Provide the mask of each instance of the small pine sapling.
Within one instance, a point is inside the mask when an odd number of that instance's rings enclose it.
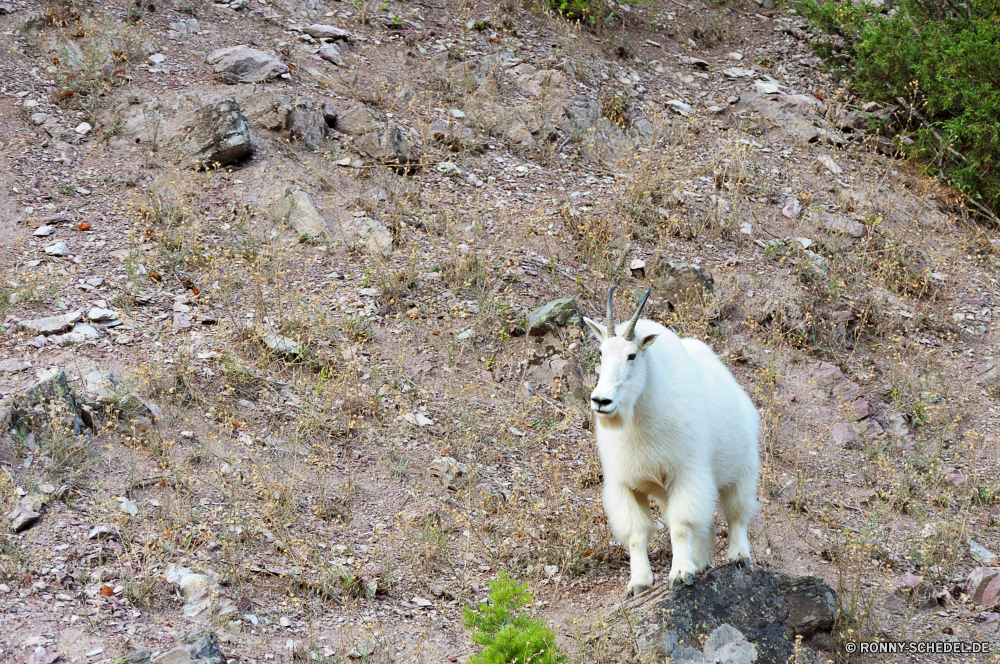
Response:
[[[540,620],[532,618],[523,608],[531,604],[532,598],[525,584],[518,584],[502,571],[497,580],[489,583],[490,589],[488,602],[481,604],[474,610],[464,606],[464,626],[472,631],[473,643],[484,647],[479,653],[469,658],[468,664],[560,664],[567,658],[558,648],[553,630]]]

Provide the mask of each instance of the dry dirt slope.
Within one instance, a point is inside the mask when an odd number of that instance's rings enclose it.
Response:
[[[94,415],[93,438],[70,436],[62,418],[0,438],[0,493],[7,516],[0,554],[0,659],[26,662],[40,647],[69,661],[99,662],[139,648],[160,653],[207,624],[218,630],[228,657],[250,662],[287,661],[295,653],[394,661],[460,660],[472,652],[459,610],[485,597],[487,581],[504,568],[532,584],[538,615],[553,622],[567,651],[583,660],[604,658],[602,615],[621,600],[628,558],[604,526],[585,399],[595,366],[594,348],[569,321],[542,336],[523,335],[527,312],[555,298],[574,297],[583,313],[595,313],[612,282],[632,293],[655,288],[649,315],[714,345],[764,414],[762,512],[750,533],[757,563],[780,571],[823,575],[845,599],[844,630],[903,638],[996,638],[997,614],[967,597],[966,577],[983,556],[968,541],[997,551],[996,500],[995,233],[968,220],[951,194],[885,154],[893,147],[866,133],[863,113],[892,114],[838,89],[816,66],[794,13],[678,2],[609,6],[614,16],[597,29],[568,23],[528,4],[254,2],[249,3],[1,4],[0,261],[0,397],[19,395],[55,367]],[[243,43],[263,54],[243,83],[205,63],[209,53]],[[184,606],[176,565],[207,576],[205,605]],[[188,129],[223,127],[226,150],[199,152]],[[27,321],[80,311],[83,319],[40,335]],[[669,567],[669,538],[660,537],[651,556],[659,579]],[[231,97],[242,113],[207,111]],[[211,152],[208,171],[186,167]]]

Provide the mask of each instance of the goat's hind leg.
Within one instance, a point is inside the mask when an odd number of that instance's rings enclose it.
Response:
[[[758,509],[756,497],[756,477],[750,477],[747,472],[748,477],[742,477],[731,485],[720,489],[721,503],[728,527],[728,560],[749,568],[751,563],[750,545],[747,532],[749,524]]]

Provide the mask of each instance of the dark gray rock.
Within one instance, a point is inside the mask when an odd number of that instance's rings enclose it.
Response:
[[[21,498],[12,516],[10,528],[11,532],[16,533],[23,531],[35,524],[40,519],[46,500],[46,496],[39,493],[31,493]]]
[[[309,149],[315,151],[321,150],[325,147],[326,139],[329,129],[324,113],[307,99],[301,98],[295,100],[291,105],[291,110],[286,118],[292,139],[299,141]]]
[[[564,326],[570,318],[578,313],[578,306],[575,298],[567,297],[554,300],[530,312],[528,316],[528,333],[533,336],[541,336],[550,331],[554,330],[556,326]]]
[[[789,614],[785,624],[787,637],[792,641],[800,634],[806,642],[815,641],[817,636],[822,643],[815,643],[824,649],[829,649],[829,635],[835,625],[836,609],[836,594],[823,580],[816,577],[783,577],[779,579],[780,590],[788,605]]]
[[[727,662],[731,664],[786,664],[792,654],[795,636],[801,634],[806,644],[814,647],[829,648],[829,632],[834,628],[837,594],[821,579],[810,577],[793,578],[759,569],[750,572],[729,563],[696,577],[694,584],[670,590],[662,588],[632,600],[630,614],[637,617],[635,633],[640,655],[657,661],[668,655],[678,662]],[[707,645],[703,653],[698,647],[703,641]]]
[[[211,168],[235,162],[250,156],[253,149],[248,123],[235,99],[228,99],[217,102],[206,104],[195,111],[184,121],[176,135],[172,139],[176,150],[180,156],[180,164],[182,168]]]
[[[156,664],[226,664],[227,660],[221,650],[217,636],[214,632],[208,632],[201,635],[194,643],[183,645],[168,651],[156,659]]]
[[[151,659],[150,654],[147,650],[140,650],[114,660],[113,660],[111,664],[150,664]]]
[[[77,435],[91,435],[93,431],[93,423],[90,413],[82,409],[68,385],[66,374],[61,371],[57,374],[37,383],[27,390],[0,404],[0,431],[39,431],[46,428],[59,428]]]

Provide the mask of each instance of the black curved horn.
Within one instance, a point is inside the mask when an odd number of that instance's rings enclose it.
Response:
[[[634,329],[637,322],[651,293],[652,289],[650,288],[646,293],[638,307],[631,318],[627,327],[623,335],[624,339],[631,341],[634,334]]]
[[[606,338],[615,337],[615,327],[613,305],[613,294],[617,288],[617,285],[611,287],[607,296],[606,313],[606,323],[607,331]]]

